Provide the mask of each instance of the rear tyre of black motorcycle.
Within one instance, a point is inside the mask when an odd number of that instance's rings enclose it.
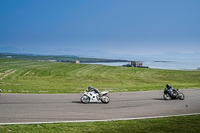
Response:
[[[88,103],[90,99],[89,98],[88,96],[84,95],[83,95],[80,100],[81,100],[82,103]]]
[[[107,96],[103,96],[101,99],[102,103],[108,104],[110,102],[110,98]]]
[[[163,98],[166,100],[170,100],[171,98],[168,93],[167,93],[163,95]]]
[[[185,98],[185,97],[183,93],[179,93],[178,97],[180,100],[184,100]]]

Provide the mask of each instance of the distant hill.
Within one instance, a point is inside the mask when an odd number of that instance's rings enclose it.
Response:
[[[0,58],[7,58],[18,59],[29,60],[46,61],[63,62],[70,62],[75,61],[77,60],[81,62],[79,63],[94,63],[105,62],[103,63],[108,62],[129,62],[128,60],[114,59],[110,59],[94,58],[87,58],[81,57],[70,55],[46,55],[30,54],[10,53],[5,53],[7,52],[1,53],[0,51]]]
[[[117,56],[117,54],[114,54],[98,50],[87,50],[72,48],[66,48],[62,49],[60,48],[56,49],[52,49],[44,48],[43,49],[39,48],[26,48],[20,49],[12,47],[0,47],[0,52],[3,53],[11,53],[26,54],[30,54],[47,55],[71,55],[83,57],[93,57],[97,58],[96,57],[100,58],[111,57]]]

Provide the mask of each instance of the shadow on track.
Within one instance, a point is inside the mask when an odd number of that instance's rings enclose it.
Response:
[[[104,104],[101,102],[95,102],[83,103],[80,101],[72,101],[72,103],[83,104]]]
[[[166,100],[163,98],[151,98],[154,100],[160,100],[167,101],[176,100],[180,100],[178,99],[174,99]]]
[[[163,98],[151,98],[154,100],[166,100]]]

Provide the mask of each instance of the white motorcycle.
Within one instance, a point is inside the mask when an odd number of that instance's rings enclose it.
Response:
[[[80,100],[81,100],[82,103],[97,102],[101,102],[106,104],[110,102],[110,98],[107,96],[108,92],[109,91],[105,91],[101,92],[100,96],[99,94],[94,92],[95,91],[90,92],[89,93],[86,89],[83,94],[83,95]]]

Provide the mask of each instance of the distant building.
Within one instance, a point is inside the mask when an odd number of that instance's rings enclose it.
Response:
[[[6,58],[12,58],[12,56],[6,56]]]
[[[77,64],[81,62],[77,60],[75,61],[70,62],[73,63],[77,63]]]
[[[127,67],[137,67],[144,68],[148,68],[148,66],[143,66],[142,64],[144,63],[140,61],[131,61],[131,64],[122,65],[122,66]]]
[[[57,62],[57,60],[49,60],[47,61],[53,62]]]
[[[140,61],[131,61],[131,65],[134,67],[141,67],[142,66],[142,62]]]

